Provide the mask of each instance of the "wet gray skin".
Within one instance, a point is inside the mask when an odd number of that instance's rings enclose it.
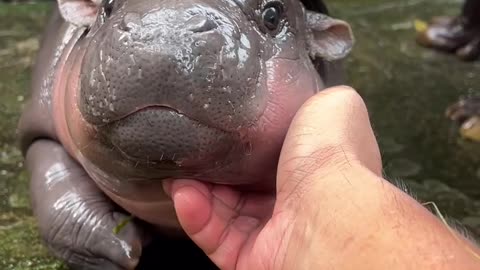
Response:
[[[305,100],[329,85],[341,83],[341,74],[338,62],[349,53],[354,40],[348,23],[325,16],[323,3],[318,1],[276,0],[183,0],[90,1],[82,0],[58,0],[58,10],[53,14],[41,46],[33,76],[32,93],[19,125],[21,143],[31,177],[32,205],[40,226],[40,232],[50,249],[71,266],[83,269],[133,269],[137,264],[143,247],[153,235],[137,222],[132,222],[117,236],[111,230],[130,213],[154,227],[155,232],[183,237],[170,200],[164,195],[161,180],[185,178],[238,186],[238,188],[270,192],[274,190],[276,166],[283,139],[294,114]]]

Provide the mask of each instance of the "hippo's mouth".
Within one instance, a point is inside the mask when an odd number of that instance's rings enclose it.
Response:
[[[192,115],[182,112],[180,110],[173,107],[169,105],[159,104],[157,105],[149,105],[139,108],[138,108],[133,111],[113,120],[106,125],[111,124],[112,124],[116,122],[119,122],[128,118],[133,115],[146,111],[155,111],[168,112],[171,114],[176,115],[179,117],[185,117],[195,122],[199,125],[226,132],[230,132],[229,131],[224,129],[219,126],[214,126],[210,124],[203,122]]]
[[[169,164],[175,167],[184,167],[201,166],[206,163],[217,162],[225,157],[232,149],[233,145],[238,145],[240,141],[238,135],[221,129],[204,124],[168,106],[160,105],[155,105],[142,108],[128,114],[123,117],[100,128],[101,133],[105,139],[127,159],[140,163],[145,163],[150,165],[161,164]]]

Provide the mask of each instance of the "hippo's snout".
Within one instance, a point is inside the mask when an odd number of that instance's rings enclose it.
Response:
[[[236,9],[214,9],[207,5],[189,5],[183,3],[173,7],[164,6],[144,11],[134,6],[116,14],[94,33],[87,47],[81,74],[79,108],[84,119],[106,138],[108,143],[118,148],[122,153],[132,158],[162,161],[169,159],[177,163],[190,156],[210,156],[227,154],[244,129],[253,126],[263,112],[265,91],[261,91],[264,79],[261,74],[260,39],[252,23],[244,18],[244,14]]]

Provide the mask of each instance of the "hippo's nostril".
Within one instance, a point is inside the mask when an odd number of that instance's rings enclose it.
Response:
[[[121,20],[120,29],[124,31],[129,31],[133,29],[134,28],[140,27],[142,26],[142,22],[140,14],[136,13],[128,12],[130,13],[125,14],[122,21]]]
[[[209,18],[203,15],[198,14],[189,19],[186,23],[186,29],[192,32],[197,33],[202,32],[206,32],[210,30],[215,29],[217,26],[215,22]]]

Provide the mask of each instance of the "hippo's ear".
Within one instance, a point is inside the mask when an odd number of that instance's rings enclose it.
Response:
[[[338,60],[346,57],[351,52],[354,42],[354,37],[351,28],[349,24],[341,20],[330,18],[329,16],[319,13],[310,11],[306,11],[306,24],[309,32],[307,38],[311,58],[321,58],[330,61]]]
[[[64,19],[68,22],[78,26],[89,26],[93,24],[96,20],[97,12],[102,0],[57,0],[60,12]]]

